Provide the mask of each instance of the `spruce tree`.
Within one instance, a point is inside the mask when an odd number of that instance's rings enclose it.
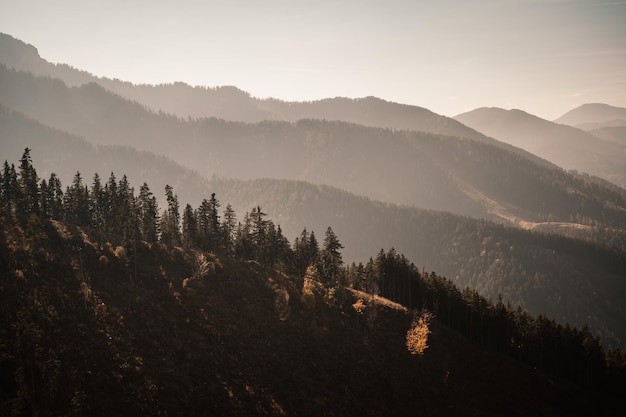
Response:
[[[84,227],[90,225],[89,200],[88,190],[83,184],[80,172],[77,172],[74,177],[71,186],[67,188],[64,198],[65,214],[65,219],[66,221],[75,225]]]
[[[165,189],[167,204],[168,205],[162,216],[161,232],[161,241],[165,244],[175,246],[180,244],[180,218],[178,197],[173,192],[171,185],[166,185]]]
[[[182,231],[182,243],[185,248],[198,248],[198,223],[196,215],[190,204],[186,204],[185,208],[183,212]]]
[[[328,227],[326,231],[323,249],[320,251],[317,264],[317,268],[321,283],[327,286],[335,286],[339,284],[341,280],[341,275],[343,263],[342,256],[340,251],[343,247],[331,227]]]
[[[138,200],[140,230],[141,238],[149,243],[155,243],[158,239],[159,215],[158,206],[156,198],[149,189],[148,185],[144,182],[140,189]]]
[[[19,215],[28,218],[32,214],[39,214],[39,180],[35,169],[32,164],[32,160],[30,154],[30,149],[26,148],[20,161],[18,183],[20,190],[20,197],[18,200],[17,210]]]
[[[92,185],[90,192],[89,205],[90,213],[94,227],[100,233],[104,232],[106,215],[106,196],[104,188],[103,189],[99,175],[96,173],[93,178]]]
[[[215,253],[219,251],[223,245],[223,237],[220,225],[220,219],[218,211],[220,204],[216,197],[216,193],[212,193],[210,200],[203,199],[198,210],[198,230],[200,246],[201,248]]]
[[[313,264],[317,259],[319,249],[318,244],[313,231],[309,234],[306,228],[304,228],[299,237],[294,240],[293,251],[293,263],[294,272],[299,276],[303,276],[309,266]]]
[[[234,244],[235,234],[237,223],[237,219],[236,214],[234,210],[230,204],[228,204],[225,209],[223,215],[223,220],[221,226],[222,233],[223,243],[224,248],[227,254],[232,254],[234,250]]]
[[[106,200],[106,204],[104,208],[105,214],[106,229],[110,231],[118,229],[118,225],[116,223],[117,214],[118,210],[118,191],[117,180],[115,174],[111,172],[109,179],[105,187]]]

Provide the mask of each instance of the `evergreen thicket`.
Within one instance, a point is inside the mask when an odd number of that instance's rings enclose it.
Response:
[[[566,378],[586,388],[600,388],[624,379],[624,355],[617,351],[605,352],[598,337],[594,337],[586,327],[579,329],[560,324],[542,315],[534,317],[522,309],[485,299],[477,291],[467,288],[460,290],[448,279],[420,270],[403,255],[392,249],[387,252],[381,251],[367,262],[344,266],[341,251],[343,245],[329,226],[321,248],[314,233],[304,229],[292,245],[259,205],[238,220],[233,208],[228,204],[220,217],[219,210],[221,204],[215,194],[201,202],[198,209],[186,204],[181,217],[179,199],[170,185],[165,187],[167,207],[159,211],[156,199],[145,182],[137,195],[125,176],[118,181],[113,172],[104,186],[98,174],[94,175],[91,186],[85,184],[81,174],[77,172],[71,184],[63,191],[59,179],[52,173],[48,180],[39,179],[27,147],[17,170],[6,161],[0,174],[0,214],[6,224],[13,223],[25,229],[35,243],[30,246],[31,251],[45,252],[45,248],[37,245],[37,237],[43,233],[45,223],[54,220],[82,228],[95,241],[102,245],[117,241],[124,252],[128,274],[132,282],[137,275],[138,245],[160,245],[166,250],[174,250],[178,247],[201,254],[211,253],[215,256],[257,262],[266,267],[279,269],[301,281],[305,274],[326,289],[348,287],[395,301],[412,310],[429,310],[442,323],[484,347],[504,353],[517,360],[557,376]]]

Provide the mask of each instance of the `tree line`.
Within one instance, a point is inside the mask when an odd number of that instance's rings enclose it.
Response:
[[[0,176],[0,215],[26,226],[33,218],[63,221],[84,228],[102,244],[113,239],[119,239],[126,252],[129,265],[134,261],[136,241],[208,252],[243,260],[254,260],[266,266],[278,268],[301,278],[307,273],[326,287],[349,287],[393,300],[411,309],[428,309],[443,323],[484,347],[497,350],[531,366],[571,380],[586,387],[597,387],[609,380],[625,381],[626,355],[617,351],[604,351],[598,337],[592,335],[587,327],[579,329],[561,325],[542,315],[534,317],[522,309],[504,305],[501,298],[495,303],[469,288],[460,291],[452,281],[418,268],[403,255],[392,249],[387,252],[381,251],[367,262],[344,266],[341,251],[343,246],[331,228],[327,228],[321,248],[314,231],[304,229],[292,245],[282,232],[280,225],[275,225],[259,205],[246,213],[241,222],[230,204],[220,213],[221,204],[214,193],[195,209],[188,203],[181,211],[179,199],[170,185],[165,186],[166,207],[161,210],[154,195],[145,182],[136,195],[125,174],[119,181],[113,172],[105,183],[96,172],[90,186],[85,184],[79,171],[64,191],[58,177],[53,172],[47,181],[38,177],[30,156],[30,149],[26,148],[17,168],[5,161]]]
[[[265,265],[281,268],[301,276],[310,265],[315,265],[319,279],[329,285],[336,285],[343,266],[340,250],[342,246],[332,229],[328,226],[321,248],[313,231],[303,230],[292,246],[283,233],[281,227],[270,220],[260,206],[255,207],[240,220],[232,206],[228,203],[220,215],[221,204],[214,193],[195,209],[188,203],[181,209],[179,200],[172,186],[165,185],[166,208],[160,209],[157,199],[145,181],[141,186],[137,195],[124,174],[119,181],[113,172],[105,183],[98,173],[94,174],[91,185],[86,184],[80,172],[75,173],[71,184],[64,189],[57,175],[53,172],[48,180],[40,179],[32,162],[30,149],[26,147],[17,168],[5,160],[0,177],[0,213],[7,218],[14,218],[26,226],[31,216],[45,219],[61,221],[87,229],[99,244],[115,240],[119,240],[131,265],[134,261],[137,240],[151,244],[159,243],[169,247],[181,246],[187,249],[200,250],[244,260],[254,260]]]
[[[534,317],[522,308],[504,304],[501,297],[495,302],[482,296],[475,290],[467,288],[459,290],[450,279],[420,269],[392,248],[387,252],[381,250],[377,256],[364,263],[353,263],[346,268],[345,284],[354,288],[380,295],[412,309],[425,309],[433,313],[438,320],[481,346],[507,354],[514,359],[533,367],[570,380],[588,388],[606,387],[619,380],[622,385],[626,376],[626,357],[623,352],[615,350],[605,351],[601,345],[599,337],[592,335],[587,326],[581,329],[559,324],[544,315]]]

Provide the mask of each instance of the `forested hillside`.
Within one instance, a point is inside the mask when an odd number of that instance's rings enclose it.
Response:
[[[211,88],[193,87],[181,82],[167,85],[137,85],[127,82],[97,77],[64,64],[53,64],[40,57],[36,48],[5,34],[0,34],[0,62],[8,67],[42,76],[60,79],[69,86],[79,86],[93,82],[124,98],[144,104],[155,112],[161,111],[183,118],[202,118],[213,117],[226,120],[254,123],[266,120],[294,121],[314,118],[332,120],[340,120],[377,127],[424,131],[493,142],[495,142],[450,118],[443,117],[423,108],[388,102],[372,97],[355,100],[340,98],[327,99],[311,102],[286,102],[274,99],[257,99],[235,87],[227,86]]]
[[[198,187],[194,188],[193,174],[180,169],[167,171],[173,181],[185,185],[180,188],[193,193],[190,200],[180,199],[181,210],[187,203],[196,208],[204,196],[215,193],[220,201],[228,201],[237,212],[259,207],[282,225],[281,234],[290,240],[298,237],[303,229],[317,232],[319,237],[329,225],[341,236],[346,247],[343,252],[347,262],[365,262],[382,248],[394,248],[410,257],[420,266],[448,277],[460,288],[468,287],[493,300],[502,296],[505,303],[522,306],[534,314],[545,314],[561,323],[569,323],[581,327],[587,323],[595,334],[601,336],[605,346],[624,346],[626,315],[620,299],[625,290],[626,260],[623,249],[626,239],[624,234],[601,229],[590,229],[588,235],[597,234],[595,243],[528,232],[487,222],[449,214],[387,204],[352,195],[334,188],[294,181],[263,180],[247,181],[214,179],[207,184],[196,178]],[[111,157],[120,160],[136,157],[136,168],[151,164],[154,157],[111,146]],[[108,158],[98,152],[81,154],[80,160],[89,168],[90,162],[104,164]],[[153,194],[162,208],[167,204],[164,186],[149,182]],[[79,179],[83,187],[93,189],[96,179],[94,175],[83,173]],[[100,174],[98,181],[102,184],[117,179],[116,173],[108,170],[109,174]],[[78,180],[75,172],[71,179],[62,183],[62,192]],[[613,248],[600,243],[611,240]],[[173,188],[173,193],[181,197],[178,188]],[[54,160],[54,152],[45,158]],[[139,176],[139,171],[134,171],[132,178]],[[36,162],[41,159],[34,151]],[[43,179],[50,181],[48,173]]]
[[[519,245],[518,240],[526,241],[528,234],[520,232],[509,232],[492,224],[443,214],[377,203],[328,187],[316,186],[302,182],[267,180],[246,182],[215,178],[208,184],[199,176],[165,158],[127,148],[91,145],[80,139],[45,127],[4,107],[1,115],[2,149],[16,161],[25,146],[33,146],[36,161],[46,178],[56,170],[65,185],[70,184],[75,174],[74,167],[82,173],[85,185],[91,185],[93,172],[99,172],[104,181],[112,173],[127,172],[131,183],[145,177],[160,200],[164,202],[163,188],[170,183],[185,203],[199,204],[199,196],[214,192],[232,202],[237,209],[259,205],[281,221],[286,236],[293,238],[305,227],[318,231],[329,225],[340,232],[348,245],[346,252],[349,260],[364,260],[383,247],[395,247],[428,268],[455,279],[458,285],[479,289],[482,294],[494,299],[501,293],[505,300],[524,306],[534,313],[542,312],[556,318],[561,322],[568,321],[579,326],[588,323],[612,345],[621,345],[626,336],[621,332],[624,314],[619,308],[620,302],[596,302],[587,296],[589,289],[601,288],[600,293],[611,299],[620,293],[620,270],[609,269],[600,259],[581,258],[562,249],[569,246],[558,239],[549,240],[532,234],[532,245]],[[554,223],[542,223],[543,230],[562,233],[623,249],[626,245],[623,232],[595,226],[575,227]],[[600,205],[604,195],[591,182],[581,181],[581,186],[599,202],[595,207],[585,200],[590,213],[596,216],[605,209]],[[620,220],[619,213],[608,209],[604,223]],[[558,194],[547,191],[545,195],[553,199],[549,207],[567,206],[553,203]],[[565,285],[573,275],[581,283],[574,286]],[[570,219],[577,223],[590,223],[589,219],[577,217]],[[562,173],[565,189],[571,177]],[[520,202],[533,196],[516,194]],[[610,250],[600,246],[592,252]],[[518,251],[510,252],[510,247],[517,247]]]
[[[569,322],[578,326],[589,324],[608,345],[621,346],[626,335],[623,331],[626,320],[626,313],[619,300],[626,291],[626,254],[623,249],[556,236],[529,232],[488,222],[444,213],[390,205],[355,196],[329,187],[287,181],[258,180],[240,183],[233,181],[213,181],[211,189],[238,208],[246,202],[258,205],[280,221],[287,236],[304,227],[318,231],[330,224],[346,244],[346,258],[364,261],[382,248],[395,247],[398,252],[406,254],[420,266],[448,277],[460,288],[469,287],[494,300],[501,294],[506,302],[523,306],[534,314],[544,313],[562,323]],[[588,231],[602,241],[609,236],[616,237],[614,244],[624,246],[626,235],[622,232],[605,234],[597,229]]]
[[[196,207],[205,196],[215,193],[239,210],[258,206],[282,223],[284,236],[294,239],[305,228],[320,233],[329,225],[344,238],[346,260],[365,262],[382,248],[395,248],[429,270],[444,274],[460,286],[478,290],[483,296],[508,302],[580,327],[586,324],[609,346],[624,346],[625,314],[619,299],[624,293],[624,265],[626,192],[621,188],[589,175],[568,173],[548,163],[539,163],[496,145],[430,133],[369,127],[338,121],[305,119],[295,122],[267,121],[250,124],[209,118],[187,119],[150,111],[145,105],[123,99],[95,83],[69,88],[59,79],[42,78],[0,66],[0,143],[7,160],[17,160],[25,147],[30,147],[43,179],[56,172],[64,187],[75,182],[78,170],[83,187],[94,187],[97,172],[102,183],[126,172],[126,181],[138,185],[147,180],[160,206],[166,205],[165,186],[170,185],[182,203]],[[368,105],[378,100],[367,99],[368,104],[335,100],[321,107],[336,105],[378,118]],[[558,234],[567,238],[521,231],[474,218],[482,218],[542,233]]]
[[[295,179],[334,186],[379,200],[491,219],[498,218],[511,223],[557,221],[624,228],[624,190],[612,188],[592,178],[568,174],[555,167],[549,168],[494,146],[457,138],[424,133],[373,128],[341,122],[306,120],[293,123],[265,121],[257,124],[234,123],[216,119],[183,120],[163,114],[152,113],[139,104],[126,101],[95,84],[69,89],[61,81],[34,77],[28,74],[0,68],[0,98],[4,104],[44,123],[88,139],[99,144],[121,144],[165,155],[207,177],[213,174],[235,178],[260,178]]]
[[[118,145],[96,145],[80,137],[44,125],[4,106],[0,105],[0,145],[4,159],[17,162],[26,147],[34,149],[32,157],[38,167],[42,178],[46,178],[54,171],[64,184],[69,184],[77,172],[83,173],[86,184],[92,182],[90,176],[96,172],[107,178],[112,173],[126,172],[131,183],[139,183],[143,178],[159,190],[163,190],[166,184],[171,184],[177,191],[183,201],[192,201],[208,192],[205,178],[193,171],[178,164],[169,158],[146,151],[139,151],[131,147]]]
[[[514,111],[487,121],[513,144],[534,145],[553,154],[534,155],[423,108],[368,97],[360,99],[332,98],[302,104],[255,98],[235,87],[192,87],[183,83],[152,86],[99,78],[69,66],[45,62],[34,47],[0,33],[0,158],[0,284],[0,407],[5,415],[366,415],[613,415],[623,407],[619,396],[626,388],[626,190],[618,185],[625,171],[623,146],[615,139],[604,141],[585,132]],[[599,118],[626,110],[589,104],[567,116],[614,136],[620,132],[605,130],[620,121]],[[570,158],[570,173],[542,157]]]
[[[365,415],[414,415],[416,408],[431,415],[470,415],[535,414],[545,409],[558,416],[615,413],[625,376],[622,355],[604,350],[588,330],[558,325],[544,316],[533,317],[521,310],[489,302],[471,290],[460,291],[438,275],[422,272],[396,251],[382,252],[366,264],[344,266],[339,237],[328,227],[321,244],[306,230],[291,244],[258,206],[244,216],[245,220],[233,227],[237,215],[227,203],[223,219],[219,221],[216,195],[206,196],[198,208],[181,207],[171,187],[166,187],[167,207],[161,211],[145,182],[137,195],[125,175],[83,187],[79,176],[63,191],[55,175],[41,181],[26,148],[17,168],[5,166],[0,183],[0,295],[3,301],[0,310],[0,367],[3,371],[2,408],[14,415],[107,414],[244,415]],[[402,304],[378,297],[377,292]]]

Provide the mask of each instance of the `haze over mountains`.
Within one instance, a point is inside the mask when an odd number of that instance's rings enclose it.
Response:
[[[6,66],[0,66],[0,142],[4,158],[15,162],[25,147],[32,147],[34,162],[44,173],[57,172],[67,186],[78,169],[88,185],[94,172],[102,176],[127,174],[136,187],[145,180],[157,196],[168,182],[184,201],[194,205],[215,191],[222,202],[233,204],[240,214],[259,203],[292,239],[305,227],[321,232],[330,224],[343,242],[347,260],[363,260],[381,248],[394,247],[425,267],[452,278],[461,287],[468,285],[495,299],[501,293],[505,300],[577,325],[588,323],[612,345],[622,345],[626,339],[626,313],[618,300],[625,293],[623,276],[626,221],[626,190],[606,181],[583,174],[568,173],[549,162],[483,134],[457,121],[418,107],[390,103],[373,97],[356,100],[337,98],[304,104],[255,99],[233,87],[206,89],[177,84],[169,86],[137,86],[119,81],[100,79],[65,65],[53,65],[42,60],[35,49],[7,36],[0,36],[0,56]],[[593,141],[614,151],[607,172],[619,179],[623,172],[616,146],[569,127],[568,134],[582,135],[575,143]],[[487,220],[580,238],[588,242],[541,235],[503,227]],[[590,159],[611,154],[582,146],[571,153],[585,152]],[[522,114],[524,120],[562,132],[551,123]],[[595,161],[590,167],[602,167],[605,162]],[[568,168],[593,173],[579,166]],[[451,212],[463,217],[423,209]],[[561,144],[563,153],[572,144]],[[577,161],[588,163],[582,155]]]
[[[568,170],[578,170],[599,176],[623,187],[626,186],[626,147],[616,142],[600,138],[580,129],[555,122],[551,122],[532,115],[520,110],[507,110],[496,108],[481,108],[456,116],[455,119],[488,135],[516,146],[523,148],[536,155],[544,158]],[[617,116],[619,112],[611,112],[601,119],[597,109],[590,113],[582,109],[587,114],[594,117],[575,119],[576,113],[565,115],[563,120],[606,120]]]
[[[606,140],[615,142],[626,147],[626,109],[605,104],[599,103],[591,103],[579,107],[565,114],[554,122],[561,123],[576,127],[586,131],[598,137]]]
[[[578,127],[592,124],[611,124],[624,125],[626,122],[626,108],[617,107],[602,103],[589,103],[578,107],[566,113],[553,122]]]
[[[555,221],[578,222],[577,217],[594,218],[601,214],[598,223],[613,227],[615,221],[620,222],[620,212],[609,214],[623,205],[621,191],[602,185],[612,196],[599,198],[584,187],[583,182],[551,165],[541,164],[493,145],[459,138],[422,132],[374,128],[337,121],[303,120],[294,123],[273,121],[246,124],[212,118],[185,120],[168,115],[150,112],[140,104],[125,100],[94,83],[68,89],[61,81],[39,77],[1,67],[0,90],[4,104],[50,126],[79,135],[96,143],[125,145],[167,156],[209,178],[214,175],[244,179],[261,178],[294,179],[335,186],[357,194],[384,201],[493,219],[498,218],[515,223]],[[596,207],[602,207],[606,197],[613,205],[597,210],[592,206],[580,212],[582,198],[597,202]],[[400,178],[411,178],[411,182],[401,182]]]

